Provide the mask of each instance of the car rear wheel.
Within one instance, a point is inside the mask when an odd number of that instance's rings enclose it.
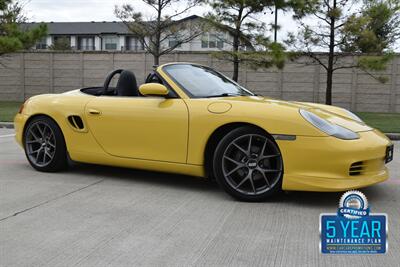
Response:
[[[251,127],[240,127],[227,134],[219,143],[216,149],[213,163],[215,175],[220,186],[228,193],[239,200],[246,201],[262,201],[281,190],[283,171],[283,164],[281,154],[279,149],[273,138],[268,135],[263,131],[259,129]]]
[[[26,127],[24,134],[24,147],[26,156],[32,167],[39,171],[50,172],[56,172],[65,169],[67,165],[66,147],[63,135],[58,125],[50,118],[44,116],[40,116],[31,120]]]

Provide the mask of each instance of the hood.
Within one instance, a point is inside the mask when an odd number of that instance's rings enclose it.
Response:
[[[354,120],[346,109],[338,107],[321,104],[314,103],[300,102],[292,102],[297,104],[303,109],[305,109],[316,114],[322,118],[332,123],[346,128],[356,132],[372,131],[372,128],[365,124],[361,122]]]
[[[256,96],[243,96],[239,97],[230,97],[218,98],[222,99],[234,102],[237,101],[251,102],[260,104],[273,105],[278,105],[283,108],[298,109],[304,109],[309,111],[332,123],[346,128],[355,132],[371,131],[373,129],[365,124],[357,121],[353,119],[347,110],[339,107],[313,103],[303,102],[288,101],[278,100],[266,97]]]

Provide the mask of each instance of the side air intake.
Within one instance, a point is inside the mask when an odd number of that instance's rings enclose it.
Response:
[[[79,116],[75,115],[72,115],[68,117],[68,121],[71,125],[74,128],[78,130],[83,130],[85,128],[84,125],[83,121],[82,120]]]

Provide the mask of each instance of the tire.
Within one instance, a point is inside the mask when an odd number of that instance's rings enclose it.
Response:
[[[246,126],[244,127],[236,128],[221,139],[215,151],[213,159],[213,170],[218,183],[226,192],[235,198],[242,201],[255,202],[264,201],[281,191],[283,172],[283,166],[282,157],[278,146],[273,138],[261,129]]]
[[[46,172],[57,172],[66,169],[68,164],[66,147],[64,137],[61,130],[55,121],[48,117],[44,116],[39,116],[32,119],[25,128],[23,139],[25,154],[32,167],[39,171]]]

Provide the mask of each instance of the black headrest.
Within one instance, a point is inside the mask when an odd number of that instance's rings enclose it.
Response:
[[[128,70],[123,70],[120,74],[118,82],[116,88],[118,97],[119,96],[139,96],[137,83],[135,75],[130,71]]]

